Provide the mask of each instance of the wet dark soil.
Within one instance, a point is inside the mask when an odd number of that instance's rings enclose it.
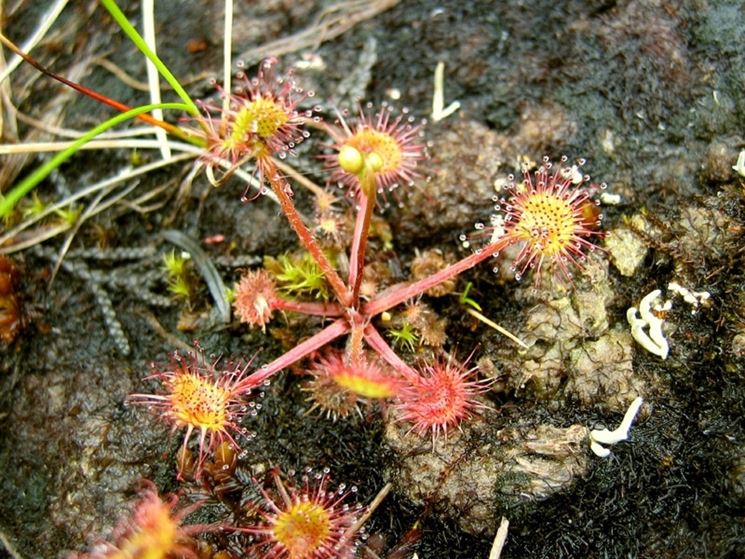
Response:
[[[455,296],[430,302],[448,322],[448,347],[466,355],[472,348],[501,380],[487,397],[495,410],[474,433],[467,432],[457,464],[538,426],[615,428],[626,409],[614,403],[622,367],[627,394],[644,396],[646,404],[628,442],[614,446],[605,460],[579,448],[585,468],[548,495],[505,496],[506,476],[494,476],[493,493],[474,495],[471,505],[489,509],[478,529],[462,530],[470,499],[416,499],[395,472],[410,458],[387,439],[384,414],[372,413],[335,422],[306,413],[310,406],[294,372],[281,373],[266,391],[262,412],[245,425],[258,436],[247,445],[246,466],[329,467],[335,480],[358,486],[360,501],[369,501],[388,480],[395,489],[368,523],[371,547],[383,558],[418,526],[411,549],[422,559],[487,558],[500,516],[511,520],[504,558],[609,557],[686,558],[745,556],[745,256],[745,179],[731,169],[745,143],[745,7],[736,1],[432,1],[403,1],[332,40],[281,58],[328,108],[349,103],[348,90],[364,91],[366,101],[394,103],[424,117],[430,114],[435,64],[445,62],[445,103],[458,99],[462,109],[441,122],[427,124],[430,159],[422,165],[427,175],[409,192],[396,191],[382,213],[393,231],[394,254],[385,254],[401,275],[418,251],[435,248],[453,255],[466,255],[458,237],[490,217],[495,181],[546,154],[588,159],[584,169],[622,200],[603,207],[605,231],[628,229],[643,253],[632,275],[623,275],[609,253],[595,251],[604,295],[597,295],[591,281],[578,280],[577,292],[565,299],[583,324],[570,332],[542,317],[545,308],[566,319],[555,294],[527,294],[528,287],[494,274],[487,264],[466,274],[486,315],[536,342],[529,354],[518,354],[503,337],[465,316]],[[215,191],[200,175],[189,192],[146,214],[108,211],[83,227],[54,283],[48,286],[56,240],[13,256],[20,271],[26,330],[0,353],[0,529],[21,557],[60,558],[111,527],[133,495],[139,478],[153,479],[162,490],[176,490],[174,453],[179,441],[145,411],[124,406],[126,395],[141,390],[151,361],[166,363],[177,338],[183,346],[198,338],[206,352],[267,362],[280,354],[287,337],[209,321],[210,297],[203,285],[195,303],[196,326],[182,332],[183,306],[154,306],[153,301],[168,294],[158,272],[162,255],[171,249],[158,232],[176,228],[198,240],[224,234],[225,242],[202,245],[229,286],[249,262],[297,248],[276,204],[265,198],[241,205],[242,186],[236,180]],[[158,1],[159,53],[175,73],[196,97],[215,94],[208,78],[220,76],[222,10],[215,1]],[[143,81],[145,63],[96,3],[73,3],[34,55],[63,75],[74,74],[75,66],[101,53]],[[664,361],[628,340],[617,362],[592,353],[605,340],[627,340],[626,310],[655,288],[664,290],[671,280],[711,294],[711,304],[695,312],[678,298],[665,323],[672,354]],[[304,29],[328,2],[236,2],[235,54]],[[64,126],[84,130],[112,113],[23,67],[13,75],[13,88],[26,84],[19,108],[36,117],[59,109]],[[38,188],[43,199],[55,200],[133,163],[131,150],[79,153]],[[103,68],[87,63],[80,81],[128,104],[145,103],[148,94],[128,88]],[[4,32],[21,43],[40,14],[40,2],[16,2],[6,8]],[[174,192],[189,168],[171,168],[142,177],[138,193],[172,182]],[[311,156],[323,150],[321,139],[304,143],[298,168],[323,184],[322,166]],[[105,289],[130,350],[125,356],[91,284]],[[577,372],[584,355],[601,362],[588,371],[612,379],[595,383],[589,397],[577,387]],[[297,188],[298,207],[310,214],[311,195]],[[139,25],[139,4],[121,1],[132,21]],[[314,332],[315,323],[293,323],[296,337]],[[40,156],[29,159],[22,175],[47,159]],[[158,159],[156,151],[138,153],[143,163]]]

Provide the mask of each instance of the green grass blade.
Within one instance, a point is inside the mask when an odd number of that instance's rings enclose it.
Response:
[[[166,66],[160,59],[148,46],[143,38],[131,24],[114,0],[101,0],[101,2],[110,13],[120,27],[138,48],[156,67],[158,71],[177,93],[187,107],[186,111],[195,116],[199,115],[199,110],[194,102],[178,81]]]
[[[101,123],[86,133],[65,149],[56,154],[52,159],[36,169],[10,190],[7,196],[0,196],[0,219],[12,210],[15,204],[47,177],[50,173],[73,155],[86,143],[98,135],[119,124],[157,108],[180,110],[187,110],[187,105],[180,103],[162,103],[140,106],[119,114]]]

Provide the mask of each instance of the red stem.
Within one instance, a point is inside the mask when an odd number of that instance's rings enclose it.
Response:
[[[281,207],[292,227],[305,247],[320,267],[325,277],[335,292],[340,303],[348,307],[351,303],[351,295],[336,271],[332,266],[304,223],[294,204],[285,190],[285,184],[279,177],[277,168],[270,157],[263,157],[259,163],[263,167],[264,173],[277,197]]]
[[[513,243],[514,239],[508,236],[503,236],[495,242],[485,247],[480,251],[470,255],[444,269],[421,280],[392,289],[378,296],[363,307],[362,314],[369,317],[375,316],[444,282],[473,267]]]
[[[373,184],[373,189],[365,188],[364,184],[360,190],[361,206],[357,214],[350,259],[349,279],[348,283],[352,290],[352,300],[353,304],[357,304],[359,300],[359,293],[363,273],[366,248],[366,243],[368,238],[371,218],[375,205],[374,187],[375,181],[375,175],[368,172],[365,176],[371,177]],[[370,189],[373,194],[369,195]]]
[[[259,370],[245,378],[237,387],[238,393],[245,392],[261,385],[264,381],[280,371],[334,340],[349,331],[349,325],[346,319],[339,319],[322,330],[299,344],[270,363],[262,366]]]
[[[364,338],[370,347],[377,353],[395,369],[405,377],[418,376],[417,372],[400,358],[372,324],[368,324],[364,331]]]
[[[306,315],[319,316],[333,318],[342,316],[344,312],[338,304],[331,303],[302,302],[278,298],[272,302],[272,307],[278,310],[294,312]]]
[[[364,326],[361,324],[353,324],[347,340],[347,353],[349,361],[352,365],[356,365],[362,362],[364,358],[363,345],[362,343],[364,334]]]

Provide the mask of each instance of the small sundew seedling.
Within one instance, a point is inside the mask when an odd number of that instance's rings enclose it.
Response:
[[[201,503],[179,508],[177,497],[173,495],[163,499],[159,496],[155,487],[151,482],[147,482],[138,499],[133,505],[130,515],[118,524],[112,535],[113,541],[96,543],[90,553],[74,554],[69,559],[94,559],[135,558],[162,559],[169,557],[197,558],[197,544],[192,536],[210,530],[207,525],[183,525],[183,519],[200,507]]]
[[[355,361],[350,360],[340,353],[332,352],[314,362],[308,370],[312,378],[303,389],[310,394],[310,399],[313,403],[312,409],[319,409],[331,418],[346,417],[351,411],[356,411],[361,415],[359,404],[368,404],[373,401],[394,397],[400,385],[400,379],[390,375],[373,360],[363,357]]]
[[[159,411],[162,419],[171,425],[172,432],[186,428],[182,448],[187,449],[193,433],[198,432],[199,455],[194,476],[198,478],[207,453],[226,441],[238,448],[234,435],[249,435],[239,423],[245,415],[255,415],[262,405],[246,401],[249,391],[239,385],[247,374],[250,363],[242,364],[227,363],[224,368],[219,366],[219,359],[207,364],[198,347],[188,356],[174,354],[169,368],[155,373],[149,377],[161,383],[162,391],[155,394],[133,394],[128,397],[128,402],[149,407]],[[180,468],[179,477],[183,474]]]
[[[419,375],[406,377],[407,386],[399,392],[394,409],[399,420],[411,424],[410,430],[421,436],[431,434],[433,446],[440,434],[447,438],[448,431],[459,426],[461,422],[471,417],[480,410],[492,410],[489,406],[481,403],[478,396],[489,390],[492,383],[490,379],[480,380],[474,379],[478,367],[467,369],[451,358],[446,361],[440,360],[422,367]]]
[[[421,251],[417,250],[415,258],[411,262],[410,267],[412,275],[412,279],[416,280],[424,278],[433,274],[445,268],[454,260],[437,249],[429,249]],[[454,292],[456,285],[456,278],[450,280],[442,283],[435,288],[428,290],[425,294],[431,297],[441,297]]]
[[[264,328],[267,322],[271,319],[277,297],[275,285],[268,273],[263,270],[247,271],[233,288],[234,296],[233,306],[236,314],[243,323]]]
[[[414,353],[420,350],[422,346],[437,347],[443,346],[447,339],[446,329],[447,319],[441,317],[428,305],[421,300],[408,305],[403,309],[395,314],[385,313],[381,316],[381,323],[386,328],[385,334],[392,341],[394,348],[407,350],[409,352]]]
[[[472,282],[468,282],[464,288],[463,292],[457,294],[459,303],[464,306],[469,306],[477,311],[482,312],[482,307],[473,299],[469,295],[470,290],[473,286]]]
[[[255,509],[262,521],[258,526],[242,527],[237,530],[251,534],[256,538],[249,549],[258,552],[264,559],[350,559],[355,556],[361,537],[361,527],[358,523],[366,509],[360,505],[347,503],[348,498],[357,492],[356,487],[347,488],[344,483],[335,489],[329,488],[329,469],[325,468],[322,472],[316,473],[309,469],[304,472],[300,485],[295,485],[290,481],[283,480],[278,472],[273,472],[274,490],[259,488],[261,499],[249,505],[249,509]]]
[[[311,414],[316,411],[327,418],[335,422],[348,416],[353,413],[362,416],[359,399],[357,395],[341,387],[329,376],[324,373],[315,375],[311,370],[312,378],[304,384],[302,390],[308,394],[307,401],[312,404],[307,413]]]
[[[316,209],[315,221],[316,225],[314,231],[318,238],[319,242],[323,248],[335,251],[342,251],[346,249],[346,244],[350,238],[351,230],[350,222],[347,215],[333,206],[319,203]]]

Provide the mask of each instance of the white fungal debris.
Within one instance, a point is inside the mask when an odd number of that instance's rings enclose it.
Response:
[[[735,165],[732,167],[740,176],[745,177],[745,150],[741,150],[739,153],[738,158]]]
[[[668,290],[683,297],[684,301],[693,307],[692,314],[695,314],[700,304],[701,305],[705,305],[712,295],[706,291],[693,291],[686,288],[676,282],[670,282],[668,285]]]
[[[639,309],[632,307],[627,310],[627,320],[630,324],[632,337],[641,345],[650,352],[666,360],[669,350],[669,345],[662,330],[665,315],[672,307],[672,298],[662,302],[660,289],[651,292],[640,301]],[[674,281],[668,284],[667,291],[673,295],[680,295],[686,303],[692,306],[691,314],[695,314],[700,306],[706,306],[710,303],[711,294],[707,291],[693,291]]]
[[[622,198],[620,194],[614,194],[606,192],[601,192],[599,198],[603,205],[614,206],[618,205],[622,202]]]
[[[495,243],[499,239],[505,234],[504,221],[504,217],[500,214],[493,214],[490,218],[490,224],[492,228],[492,234],[490,238],[490,243]]]
[[[564,172],[564,176],[570,180],[571,180],[572,184],[577,185],[581,184],[584,180],[584,176],[580,169],[578,165],[573,165],[572,167],[566,168]]]
[[[589,435],[590,447],[593,453],[600,457],[606,457],[610,455],[610,450],[601,445],[611,445],[628,439],[631,426],[643,402],[642,397],[637,397],[631,403],[617,429],[610,431],[608,429],[596,430],[592,430]]]
[[[660,298],[661,290],[657,289],[646,295],[640,302],[639,309],[632,307],[627,310],[627,320],[630,324],[632,337],[645,349],[663,359],[667,358],[669,351],[669,346],[662,330],[663,319],[652,312],[652,305]],[[654,310],[659,313],[669,311],[673,303],[669,300],[656,305]],[[644,330],[648,328],[648,333]]]

